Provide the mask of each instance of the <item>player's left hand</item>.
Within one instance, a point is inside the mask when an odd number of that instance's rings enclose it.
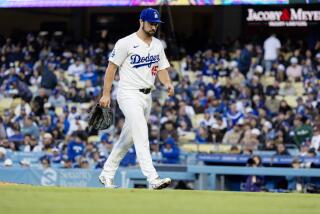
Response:
[[[168,96],[173,96],[174,94],[174,86],[172,84],[168,84],[167,86],[166,84],[167,93],[168,91]]]

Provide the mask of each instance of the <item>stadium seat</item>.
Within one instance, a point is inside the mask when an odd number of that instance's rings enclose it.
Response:
[[[184,74],[190,78],[188,79],[192,82],[194,82],[196,79],[196,73],[191,71],[189,72],[185,72]]]
[[[213,145],[211,144],[200,144],[191,143],[187,144],[181,145],[181,149],[188,152],[195,152],[208,153],[212,153],[213,149]]]
[[[219,78],[218,82],[221,83],[219,84],[223,86],[227,84],[226,83],[227,78],[225,77],[219,77]]]
[[[271,76],[266,76],[266,75],[262,77],[260,81],[263,86],[266,87],[270,85],[274,85],[275,79],[275,77]]]
[[[77,81],[77,88],[78,88],[82,89],[85,88],[85,82],[81,81]]]
[[[5,109],[10,109],[12,104],[13,100],[12,98],[2,98],[0,102],[0,110],[1,114]]]
[[[293,84],[298,96],[302,96],[305,92],[305,90],[302,82],[297,82]]]
[[[196,128],[200,126],[201,119],[202,121],[204,118],[204,114],[197,114],[193,116],[192,119],[192,125],[195,129]]]
[[[74,80],[75,80],[74,76],[67,75],[69,74],[66,72],[64,72],[64,78],[70,83]]]
[[[178,61],[172,61],[169,63],[171,63],[173,68],[177,71],[178,71],[179,74],[180,72],[179,73],[180,69],[180,62]]]
[[[207,84],[211,82],[212,82],[212,77],[210,76],[203,76],[203,81]]]
[[[297,100],[296,102],[297,96],[293,96],[287,95],[289,96],[285,96],[284,99],[288,104],[290,107],[295,108],[297,105]]]
[[[61,107],[56,107],[55,110],[55,112],[58,116],[63,114],[63,108]]]
[[[88,138],[88,142],[93,143],[100,142],[100,137],[97,135],[93,135]]]
[[[189,152],[193,152],[210,153],[229,153],[230,150],[232,145],[218,144],[203,144],[191,143],[187,143],[180,146],[183,151]]]
[[[186,134],[179,137],[179,143],[187,143],[193,141],[194,141],[195,137],[195,133],[193,132],[190,132],[186,133]]]
[[[11,108],[15,108],[17,105],[21,104],[22,99],[20,98],[14,98],[11,104]]]

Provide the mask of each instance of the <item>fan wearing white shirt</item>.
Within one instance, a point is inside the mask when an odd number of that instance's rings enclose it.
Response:
[[[320,125],[316,126],[314,126],[313,131],[313,136],[311,140],[311,143],[310,148],[314,148],[317,151],[319,151],[320,147]]]
[[[125,117],[125,122],[120,135],[119,139],[115,144],[111,153],[107,160],[99,177],[100,182],[107,188],[114,188],[113,179],[120,162],[134,143],[139,163],[143,174],[147,178],[151,189],[161,189],[167,187],[171,182],[171,178],[160,179],[153,165],[149,146],[147,122],[150,114],[152,101],[151,92],[154,88],[155,77],[158,76],[159,80],[166,88],[169,96],[174,96],[174,88],[172,84],[167,70],[170,66],[165,54],[161,41],[153,36],[161,23],[159,11],[151,8],[147,8],[142,11],[140,15],[140,27],[138,31],[118,40],[109,58],[109,63],[106,72],[104,82],[103,95],[100,100],[100,105],[103,107],[110,106],[111,98],[111,86],[118,68],[120,77],[117,94],[117,99],[119,106]]]
[[[264,41],[264,57],[265,69],[267,72],[271,70],[272,66],[273,63],[277,60],[280,48],[281,48],[281,44],[279,39],[277,38],[275,34],[271,34],[271,36]]]

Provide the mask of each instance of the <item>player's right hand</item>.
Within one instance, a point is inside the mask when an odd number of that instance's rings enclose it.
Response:
[[[103,95],[100,99],[99,103],[101,107],[110,107],[111,100],[110,95]]]

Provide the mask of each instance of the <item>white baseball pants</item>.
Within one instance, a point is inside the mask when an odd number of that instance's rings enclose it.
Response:
[[[127,152],[134,142],[134,144],[137,156],[142,172],[147,178],[149,182],[153,180],[158,177],[158,175],[153,165],[152,159],[151,157],[149,144],[148,133],[147,121],[150,114],[152,101],[151,94],[144,94],[138,90],[130,90],[118,89],[117,95],[117,99],[119,106],[123,113],[125,117],[125,122],[123,127],[118,141],[114,145],[112,151],[104,165],[101,175],[107,178],[113,179],[121,161]]]

